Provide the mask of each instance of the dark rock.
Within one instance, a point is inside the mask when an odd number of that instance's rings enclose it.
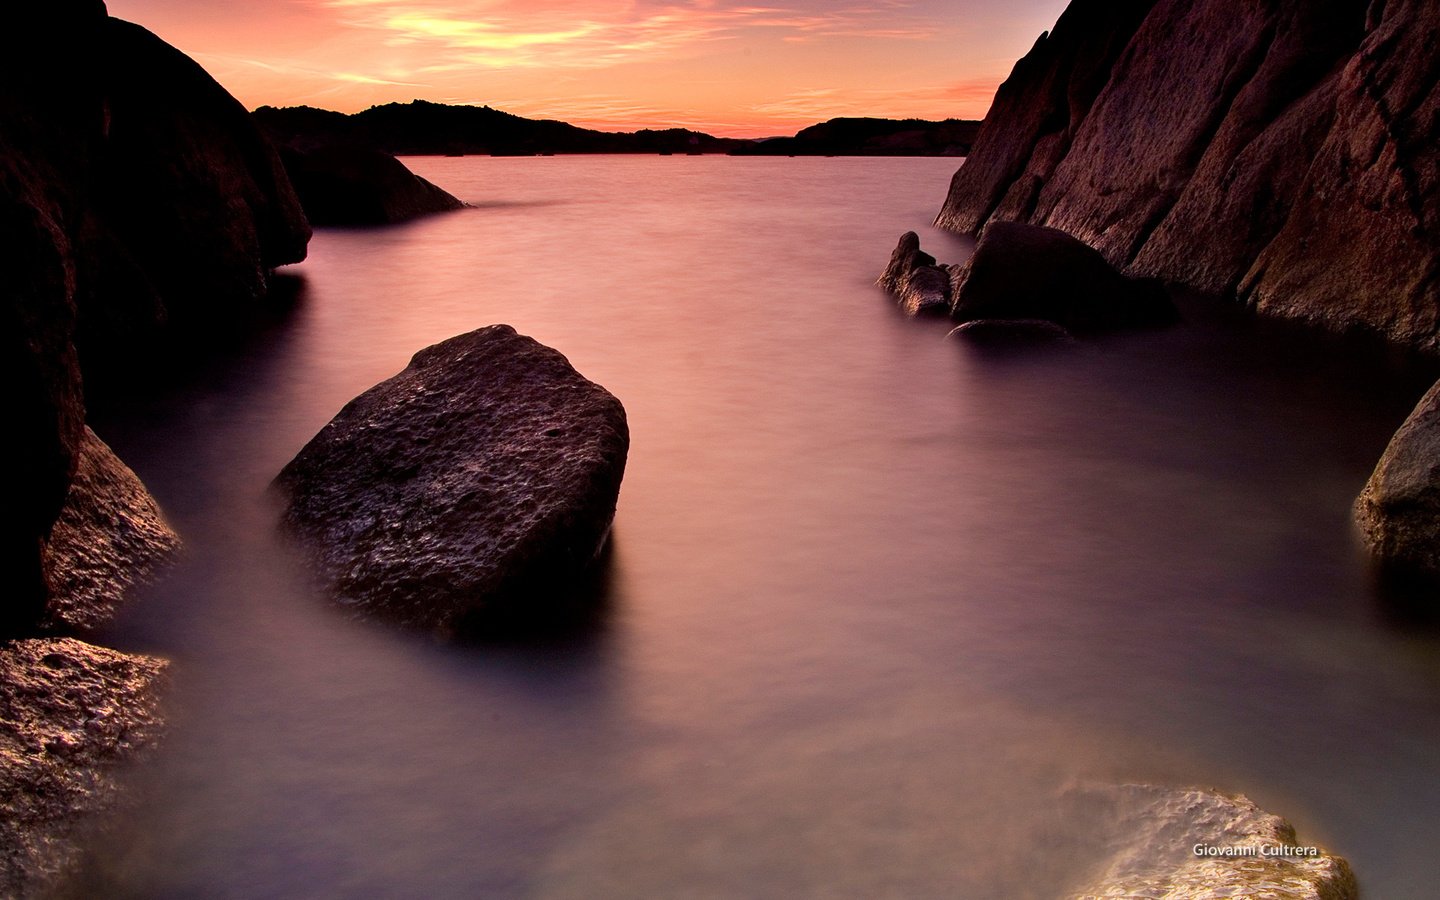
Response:
[[[1044,319],[976,319],[964,323],[951,330],[946,337],[989,345],[1029,344],[1040,343],[1066,343],[1074,341],[1074,337],[1060,325]]]
[[[51,594],[42,626],[48,629],[92,629],[112,619],[118,603],[133,586],[142,582],[178,549],[180,541],[165,521],[159,508],[137,476],[87,427],[80,447],[78,467],[65,502],[45,547],[45,567]]]
[[[168,665],[161,660],[109,650],[67,638],[17,640],[0,645],[0,812],[0,893],[7,897],[42,896],[78,858],[77,822],[112,807],[120,796],[116,770],[155,743],[163,725],[158,705]]]
[[[1426,349],[1440,348],[1440,162],[1440,57],[1432,51],[1440,35],[1440,15],[1424,0],[1377,3],[1337,0],[1321,14],[1298,0],[1104,3],[1075,0],[1055,28],[1016,68],[998,95],[970,157],[957,173],[938,224],[972,233],[991,220],[1023,221],[1060,228],[1090,244],[1128,274],[1155,276],[1210,291],[1236,292],[1261,310],[1313,321],[1338,329],[1365,328]]]
[[[1357,900],[1360,894],[1349,863],[1316,847],[1316,855],[1273,856],[1274,849],[1302,847],[1290,822],[1266,812],[1247,798],[1200,789],[1179,789],[1140,784],[1086,786],[1074,789],[1061,801],[1069,815],[1085,823],[1087,839],[1095,843],[1094,853],[1102,865],[1090,885],[1074,894],[1077,898],[1130,897],[1263,897],[1275,900]],[[1195,853],[1194,847],[1238,848],[1244,856],[1213,856]]]
[[[951,275],[948,269],[932,265],[922,265],[911,269],[902,280],[898,292],[898,302],[901,309],[909,316],[934,315],[947,315],[950,307]]]
[[[1156,0],[1074,0],[1060,17],[1053,31],[1043,34],[998,90],[968,157],[954,176],[947,201],[935,224],[956,231],[975,234],[992,218],[1026,221],[1033,208],[1036,196],[1065,154],[1096,97],[1109,79],[1112,66]]]
[[[0,636],[24,633],[42,617],[48,593],[41,554],[78,464],[85,410],[81,371],[91,387],[154,357],[161,335],[214,333],[265,293],[270,268],[303,258],[309,230],[277,158],[241,106],[194,63],[141,28],[106,17],[104,3],[56,0],[8,9],[0,46],[0,240],[9,251],[0,273],[0,367],[10,396],[10,449],[25,477],[17,479],[0,516],[0,579],[8,587],[0,606]]]
[[[771,138],[742,144],[729,152],[736,155],[851,156],[962,156],[969,152],[981,124],[972,120],[949,119],[940,121],[910,119],[896,120],[867,117],[840,117],[805,128],[790,137]]]
[[[1355,513],[1368,547],[1383,566],[1436,578],[1440,576],[1440,383],[1429,390],[1394,436],[1357,501]]]
[[[561,354],[498,324],[420,350],[405,370],[354,399],[282,470],[276,484],[288,495],[287,524],[311,549],[320,569],[341,601],[359,613],[447,633],[481,631],[520,620],[554,615],[606,543],[629,445],[624,408],[610,393],[580,376]]]
[[[354,143],[331,143],[311,144],[298,141],[280,147],[281,158],[310,222],[318,226],[357,226],[394,224],[429,214],[460,209],[465,204],[432,183],[414,174],[394,157],[380,150]]]
[[[934,257],[920,250],[919,236],[914,232],[906,232],[900,239],[885,270],[877,280],[877,284],[892,294],[898,294],[905,279],[912,270],[921,266],[933,266],[937,264]]]
[[[1098,252],[1059,230],[1015,223],[994,222],[986,228],[969,262],[954,274],[952,316],[961,321],[980,319],[1045,319],[1073,332],[1162,324],[1173,321],[1176,313],[1160,285],[1126,278],[1115,271]]]

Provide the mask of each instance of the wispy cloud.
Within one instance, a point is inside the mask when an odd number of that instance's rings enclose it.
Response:
[[[782,40],[809,42],[838,37],[861,37],[880,40],[921,40],[936,36],[933,22],[909,14],[906,0],[827,7],[823,3],[794,0],[768,5],[747,5],[726,0],[616,4],[585,2],[524,2],[520,0],[314,0],[332,11],[346,27],[374,32],[387,47],[418,50],[426,56],[425,71],[451,71],[463,67],[541,67],[582,69],[681,56],[713,43],[766,33]]]

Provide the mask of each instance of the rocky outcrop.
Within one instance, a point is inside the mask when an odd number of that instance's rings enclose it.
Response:
[[[1430,389],[1394,436],[1357,501],[1355,513],[1366,543],[1377,560],[1396,571],[1440,579],[1440,383]]]
[[[914,231],[903,233],[884,271],[875,283],[891,294],[898,294],[905,279],[911,271],[919,267],[936,265],[936,259],[920,249],[919,236]]]
[[[937,266],[919,266],[909,271],[900,284],[897,300],[902,312],[913,317],[924,315],[948,315],[951,303],[951,273],[948,269]]]
[[[1076,0],[1002,85],[969,158],[956,175],[937,224],[972,234],[991,220],[1020,221],[1060,228],[1096,248],[1113,264],[1132,275],[1155,276],[1215,292],[1235,292],[1261,310],[1314,321],[1338,329],[1366,328],[1423,348],[1440,349],[1440,178],[1440,134],[1440,58],[1433,53],[1440,26],[1433,4],[1412,0],[1378,3],[1344,0],[1320,10],[1296,0],[1101,3]]]
[[[405,370],[354,399],[282,470],[276,483],[288,497],[285,523],[308,547],[339,600],[357,613],[445,633],[481,631],[557,614],[573,595],[570,590],[596,559],[607,540],[629,445],[624,407],[608,392],[579,375],[561,354],[500,324],[464,334],[418,352]]]
[[[105,649],[67,638],[19,640],[0,645],[0,812],[0,893],[7,897],[38,896],[74,863],[79,851],[75,837],[76,821],[112,806],[118,798],[117,767],[151,746],[162,728],[157,701],[165,680],[166,664],[159,660]]]
[[[1083,815],[1104,865],[1091,884],[1075,893],[1076,900],[1099,898],[1264,897],[1273,900],[1353,900],[1360,895],[1347,861],[1297,841],[1295,830],[1286,820],[1265,812],[1248,799],[1195,789],[1186,790],[1134,784],[1079,789],[1068,799]]]
[[[45,568],[51,593],[42,625],[46,630],[89,630],[107,622],[129,590],[144,580],[179,548],[180,540],[167,524],[159,508],[137,476],[87,426],[81,443],[78,465],[65,502],[45,547]]]
[[[465,206],[462,202],[432,183],[414,174],[396,158],[377,149],[354,143],[320,143],[297,141],[280,146],[281,159],[309,220],[315,226],[362,226],[396,224],[429,214],[456,210]]]
[[[1114,270],[1098,252],[1059,230],[1017,223],[993,222],[986,228],[969,261],[954,272],[952,316],[961,321],[989,319],[1017,320],[1040,319],[1055,323],[1071,333],[1171,323],[1177,315],[1159,283],[1127,278]]]
[[[192,335],[233,321],[265,293],[271,268],[303,258],[310,231],[276,156],[239,104],[193,62],[138,26],[108,18],[102,2],[58,0],[8,9],[0,52],[0,239],[10,251],[0,272],[0,362],[11,400],[10,447],[22,471],[0,516],[0,579],[8,588],[0,609],[0,636],[27,631],[44,617],[48,588],[41,552],[64,503],[85,442],[81,368],[92,382],[153,356],[161,335],[186,331]]]

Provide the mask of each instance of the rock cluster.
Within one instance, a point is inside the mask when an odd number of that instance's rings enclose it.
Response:
[[[405,370],[352,400],[278,475],[277,484],[289,498],[285,523],[308,547],[339,600],[357,613],[443,634],[475,633],[563,615],[576,585],[606,545],[630,442],[624,408],[610,393],[579,375],[561,354],[500,324],[453,338],[418,352]]]
[[[1057,229],[1007,222],[993,222],[985,229],[971,257],[963,265],[936,265],[934,258],[921,250],[915,232],[903,235],[878,283],[896,296],[901,309],[909,315],[945,314],[964,324],[956,333],[978,336],[996,332],[1004,322],[1004,331],[1046,335],[1091,332],[1165,324],[1176,320],[1175,310],[1159,282],[1128,278],[1115,271],[1098,252]],[[1050,325],[1037,329],[1023,324],[1038,322]]]
[[[91,381],[152,354],[160,334],[212,329],[233,319],[265,293],[270,269],[303,258],[310,230],[274,152],[250,121],[248,113],[195,63],[136,25],[109,18],[100,1],[58,0],[11,9],[0,47],[0,239],[10,251],[0,273],[0,365],[11,401],[11,451],[25,477],[17,480],[0,516],[0,579],[8,588],[0,607],[0,636],[24,632],[47,615],[46,545],[69,492],[86,440],[82,370]]]
[[[990,221],[1020,221],[1056,227],[1083,240],[1128,274],[1154,276],[1213,292],[1235,292],[1259,309],[1343,329],[1364,328],[1422,348],[1440,349],[1440,133],[1439,14],[1425,0],[1340,0],[1319,12],[1298,0],[1129,0],[1114,3],[1076,0],[1003,83],[969,158],[956,173],[937,225],[973,234]]]
[[[109,18],[100,0],[56,0],[7,9],[0,47],[0,241],[7,248],[0,281],[0,367],[9,402],[8,447],[17,469],[0,516],[0,808],[0,895],[37,895],[72,856],[75,821],[114,802],[114,768],[154,739],[161,725],[156,703],[165,663],[55,635],[92,629],[110,617],[125,592],[165,559],[179,543],[141,483],[85,425],[85,387],[161,353],[171,337],[209,335],[233,322],[265,295],[273,267],[303,259],[310,230],[276,156],[242,107],[195,63],[139,26]]]

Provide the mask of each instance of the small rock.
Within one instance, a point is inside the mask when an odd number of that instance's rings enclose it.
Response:
[[[946,337],[986,344],[1007,344],[1053,342],[1069,343],[1074,341],[1074,337],[1060,325],[1044,319],[977,319],[963,323],[948,333]]]
[[[903,234],[884,273],[875,282],[889,293],[898,294],[902,287],[904,280],[912,270],[922,266],[936,266],[935,258],[920,250],[919,237],[914,231]]]

